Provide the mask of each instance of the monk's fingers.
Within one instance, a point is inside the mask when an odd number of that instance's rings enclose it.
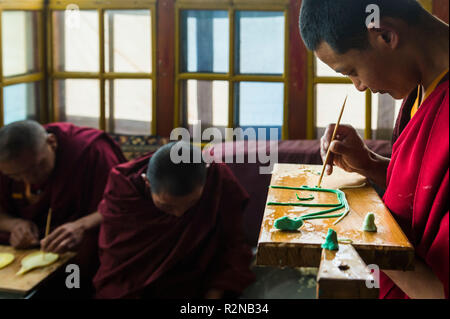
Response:
[[[50,238],[50,235],[48,240],[45,244],[43,248],[45,251],[54,252],[57,247],[65,240],[66,240],[71,237],[71,234],[64,229],[62,231],[58,232],[58,236],[52,236],[54,237]]]
[[[66,252],[71,249],[75,246],[73,239],[69,237],[62,241],[53,251],[54,253],[61,254]]]
[[[49,243],[54,241],[55,239],[59,237],[66,232],[64,227],[62,226],[60,226],[53,231],[46,237],[40,242],[45,246],[49,245]]]

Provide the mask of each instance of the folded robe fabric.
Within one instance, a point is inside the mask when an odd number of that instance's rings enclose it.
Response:
[[[410,121],[409,116],[415,96],[413,93],[405,102],[398,117],[394,138],[393,152],[387,175],[387,189],[383,199],[385,203],[415,248],[416,256],[426,263],[443,284],[445,296],[449,297],[449,137],[449,83],[448,74],[440,84],[425,101]],[[380,298],[409,298],[406,294],[391,281],[383,272],[380,278]]]
[[[48,181],[43,185],[32,185],[36,189],[42,190],[36,203],[30,204],[25,197],[25,187],[23,183],[14,181],[0,173],[0,206],[3,211],[12,216],[33,221],[38,226],[40,233],[40,238],[44,237],[45,226],[48,210],[52,208],[51,230],[65,223],[74,221],[82,217],[97,211],[97,207],[101,200],[111,168],[126,161],[119,146],[107,134],[102,131],[84,127],[78,127],[69,123],[54,123],[44,126],[48,133],[55,134],[58,144],[56,151],[56,160],[55,167]],[[97,259],[97,243],[98,229],[86,236],[79,252],[79,259],[81,263],[92,263],[92,258]],[[2,232],[2,244],[8,244],[9,238],[9,233]],[[17,198],[17,194],[22,196]]]
[[[203,193],[199,201],[181,217],[172,216],[161,211],[154,205],[150,193],[141,176],[146,172],[150,157],[146,156],[130,163],[118,166],[111,172],[103,200],[99,206],[99,210],[103,217],[99,240],[101,265],[94,279],[97,298],[202,298],[208,289],[215,288],[239,294],[255,279],[249,268],[251,260],[251,250],[245,243],[245,237],[242,230],[242,215],[249,196],[236,180],[227,166],[223,164],[212,164],[208,169],[207,178]]]

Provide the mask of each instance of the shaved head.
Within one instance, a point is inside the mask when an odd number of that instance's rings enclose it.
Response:
[[[46,182],[50,176],[55,166],[56,156],[56,151],[58,144],[56,136],[51,133],[47,133],[46,129],[37,122],[26,120],[12,123],[0,129],[0,173],[14,180],[34,185],[40,185]]]
[[[32,153],[37,152],[46,143],[47,133],[43,126],[34,121],[28,120],[26,121],[21,121],[12,123],[0,129],[0,162],[4,162],[14,160],[20,156],[25,152]]]

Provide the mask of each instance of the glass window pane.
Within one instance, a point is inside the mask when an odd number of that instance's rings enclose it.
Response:
[[[39,70],[39,53],[37,35],[37,22],[39,17],[37,12],[29,11],[4,11],[2,14],[2,37],[3,59],[3,73],[5,77],[15,75],[28,73]]]
[[[360,134],[364,132],[365,126],[365,92],[359,92],[352,84],[318,84],[316,87],[316,119],[317,137],[321,137],[323,134],[326,127],[332,123],[336,123],[343,103],[347,94],[348,94],[348,98],[342,119],[341,120],[341,124],[349,124],[353,126],[358,130]]]
[[[54,99],[59,117],[57,120],[62,121],[68,121],[80,126],[87,126],[95,128],[99,128],[100,107],[100,99],[99,80],[70,79],[65,80],[59,80],[54,82],[55,95]]]
[[[285,21],[283,12],[265,12],[243,11],[238,11],[236,14],[237,23],[236,36],[236,49],[237,55],[236,72],[243,74],[284,74],[285,38]]]
[[[402,102],[402,100],[396,100],[388,94],[372,94],[372,118],[373,138],[383,140],[391,140],[393,131]]]
[[[183,114],[185,126],[189,128],[192,131],[193,126],[198,124],[199,120],[201,122],[202,129],[213,127],[223,129],[228,126],[229,111],[228,101],[229,85],[227,81],[206,81],[188,80],[183,83],[184,110]]]
[[[121,79],[105,81],[107,130],[112,133],[136,135],[151,135],[152,111],[152,84],[151,80],[141,79]]]
[[[226,73],[228,73],[229,65],[229,20],[227,11],[197,10],[183,10],[181,14],[181,68],[182,72]]]
[[[244,129],[249,127],[258,128],[279,128],[279,134],[278,138],[281,139],[281,128],[283,124],[284,112],[284,83],[250,82],[241,82],[236,85],[236,96],[238,112],[238,125]],[[268,137],[269,132],[267,132]]]
[[[99,21],[97,11],[91,10],[80,10],[78,14],[69,15],[71,11],[56,11],[53,16],[54,48],[54,66],[57,71],[82,72],[99,72]]]
[[[151,21],[149,10],[109,10],[105,12],[104,22],[105,20],[105,70],[108,72],[137,72],[148,73],[152,72]]]
[[[316,76],[325,77],[339,77],[341,78],[346,77],[339,73],[336,72],[326,64],[316,57],[315,56],[316,70]]]
[[[26,83],[8,86],[4,87],[4,124],[6,125],[13,122],[28,119],[39,120],[40,90],[40,83]]]

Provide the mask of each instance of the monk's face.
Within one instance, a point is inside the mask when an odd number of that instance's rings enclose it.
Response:
[[[316,56],[335,71],[349,77],[355,86],[360,91],[364,91],[369,88],[373,93],[387,93],[396,99],[403,99],[417,86],[420,80],[418,75],[411,66],[413,64],[407,50],[403,49],[399,47],[399,37],[397,33],[390,31],[375,31],[369,31],[369,47],[363,50],[350,50],[344,54],[340,54],[334,51],[328,43],[324,42],[320,44],[315,52]]]
[[[27,183],[34,185],[40,185],[46,182],[50,176],[55,166],[55,153],[57,146],[57,142],[56,138],[53,134],[49,134],[44,142],[38,147],[37,151],[33,152],[24,151],[16,158],[10,161],[4,162],[0,162],[0,172],[14,180]]]
[[[174,196],[166,192],[162,191],[158,194],[152,193],[152,198],[154,203],[157,208],[166,213],[177,217],[181,217],[187,211],[197,203],[201,197],[203,192],[204,186],[201,186],[196,188],[193,192],[185,196]]]

